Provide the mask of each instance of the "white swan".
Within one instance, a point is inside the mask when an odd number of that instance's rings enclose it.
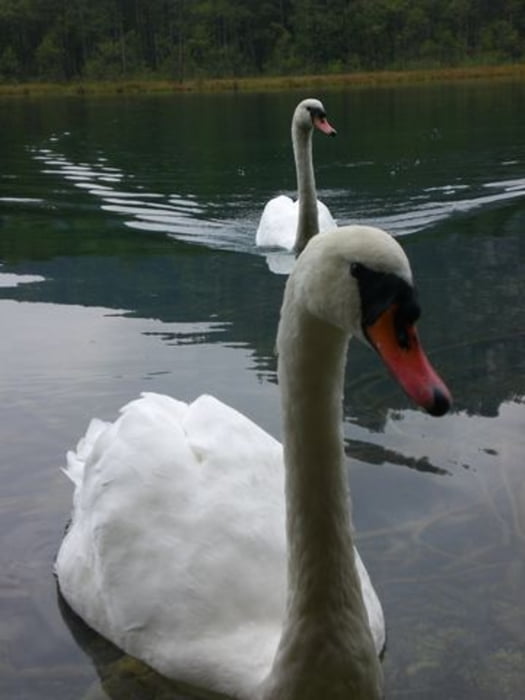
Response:
[[[94,629],[165,675],[201,688],[246,700],[376,700],[381,697],[381,668],[377,657],[385,638],[382,609],[352,542],[342,435],[342,391],[347,343],[352,333],[374,347],[409,395],[435,416],[448,411],[450,395],[423,355],[413,324],[418,315],[409,263],[397,241],[379,229],[352,226],[314,237],[300,256],[286,286],[277,341],[284,435],[284,460],[280,444],[244,416],[208,395],[188,405],[163,395],[148,394],[124,407],[116,423],[93,421],[74,453],[69,453],[67,473],[75,485],[72,521],[57,556],[56,567],[61,592],[72,608]]]
[[[300,252],[313,235],[336,227],[336,223],[325,204],[317,199],[312,157],[312,132],[314,127],[329,135],[335,135],[336,131],[327,121],[324,106],[319,100],[311,98],[300,102],[294,111],[291,128],[293,149],[296,168],[298,195],[298,202],[284,195],[280,195],[268,201],[263,211],[256,233],[256,245],[262,247],[278,247],[291,251]]]

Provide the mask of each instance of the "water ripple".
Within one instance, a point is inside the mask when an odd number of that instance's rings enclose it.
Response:
[[[127,227],[147,232],[162,233],[177,240],[187,241],[209,247],[265,255],[270,269],[276,273],[287,274],[293,265],[293,256],[283,251],[259,251],[254,247],[254,234],[261,208],[252,208],[247,216],[245,200],[232,194],[230,203],[234,216],[226,220],[221,209],[219,216],[213,216],[217,205],[209,202],[202,202],[193,194],[165,194],[148,191],[134,180],[135,176],[109,164],[108,158],[100,156],[93,162],[73,162],[55,148],[31,148],[32,157],[43,163],[42,174],[59,176],[97,199],[102,210],[122,216]],[[473,184],[458,181],[418,188],[414,190],[393,189],[384,197],[371,197],[366,192],[349,198],[347,190],[331,190],[321,193],[336,213],[341,200],[349,207],[348,216],[338,216],[339,225],[357,223],[381,226],[396,236],[409,235],[429,228],[451,217],[468,213],[480,208],[498,206],[510,200],[525,197],[525,178],[513,178]],[[9,202],[37,203],[43,200],[8,198]],[[509,161],[501,165],[516,165],[516,161]]]
[[[100,158],[94,163],[74,163],[56,150],[49,148],[32,149],[33,158],[43,163],[42,174],[59,176],[98,199],[101,210],[124,216],[124,225],[134,229],[164,233],[180,240],[189,240],[209,247],[230,248],[232,242],[230,236],[221,236],[220,232],[224,230],[225,223],[211,219],[207,213],[209,208],[199,203],[194,195],[181,195],[173,193],[167,196],[160,193],[143,191],[140,186],[133,183],[131,189],[123,189],[133,177],[114,167],[108,166],[106,158]],[[118,189],[111,184],[118,184]]]
[[[412,234],[430,228],[440,222],[456,215],[469,213],[478,209],[500,205],[510,200],[525,197],[525,177],[486,183],[474,186],[463,184],[447,184],[442,186],[425,188],[421,193],[406,200],[391,203],[391,213],[384,215],[385,203],[377,200],[367,207],[367,214],[364,213],[364,206],[361,207],[362,214],[357,213],[353,223],[373,224],[380,226],[397,236]],[[461,198],[455,198],[459,193],[463,194]]]
[[[45,278],[40,275],[32,275],[24,274],[24,275],[12,273],[5,273],[0,270],[0,287],[5,288],[9,288],[16,287],[22,284],[30,284],[45,281]]]

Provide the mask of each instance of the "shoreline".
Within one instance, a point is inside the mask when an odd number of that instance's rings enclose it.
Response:
[[[75,96],[98,96],[201,93],[218,92],[260,92],[296,89],[323,89],[347,87],[370,87],[454,82],[472,80],[525,79],[525,64],[517,64],[466,66],[448,68],[392,70],[334,74],[229,78],[210,78],[194,79],[183,82],[164,80],[147,80],[87,81],[64,83],[45,83],[31,82],[15,84],[0,83],[0,97]]]

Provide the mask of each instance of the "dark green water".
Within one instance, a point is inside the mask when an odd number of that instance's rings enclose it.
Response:
[[[0,479],[0,697],[12,700],[113,699],[174,697],[166,685],[87,630],[58,601],[51,567],[70,511],[71,491],[59,468],[92,417],[113,418],[121,405],[144,390],[162,391],[187,400],[207,390],[249,415],[277,437],[280,433],[273,341],[285,276],[274,274],[252,241],[265,200],[295,187],[289,136],[290,113],[303,93],[282,94],[0,101]],[[413,265],[423,309],[420,332],[429,355],[455,395],[454,413],[434,420],[413,409],[369,351],[353,345],[349,357],[345,405],[351,486],[359,547],[382,600],[388,625],[388,644],[384,660],[387,698],[501,700],[521,698],[525,681],[525,299],[525,83],[495,83],[350,91],[327,91],[320,96],[339,135],[335,140],[316,135],[314,146],[318,189],[339,222],[377,222],[401,238]]]

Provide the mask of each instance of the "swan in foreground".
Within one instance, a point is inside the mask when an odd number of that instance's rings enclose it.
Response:
[[[336,223],[325,204],[317,199],[312,157],[312,132],[314,127],[329,135],[335,135],[336,131],[328,122],[323,104],[319,100],[311,98],[300,102],[294,111],[291,128],[293,149],[296,168],[298,195],[298,202],[284,195],[280,195],[268,201],[263,211],[256,234],[256,245],[262,247],[278,247],[291,251],[300,252],[311,237],[318,233],[335,228]]]
[[[423,354],[414,325],[419,313],[408,260],[396,240],[379,229],[352,225],[313,238],[299,257],[286,285],[277,338],[278,372],[283,418],[283,447],[249,419],[212,397],[203,394],[190,405],[159,394],[146,394],[124,407],[114,424],[93,420],[75,452],[68,455],[67,474],[75,484],[72,521],[55,560],[60,589],[67,602],[92,628],[163,674],[202,689],[245,700],[376,700],[382,697],[382,673],[378,655],[386,639],[381,607],[353,543],[346,479],[342,423],[343,384],[347,344],[352,334],[374,348],[407,393],[432,415],[443,415],[450,406],[450,394]]]

